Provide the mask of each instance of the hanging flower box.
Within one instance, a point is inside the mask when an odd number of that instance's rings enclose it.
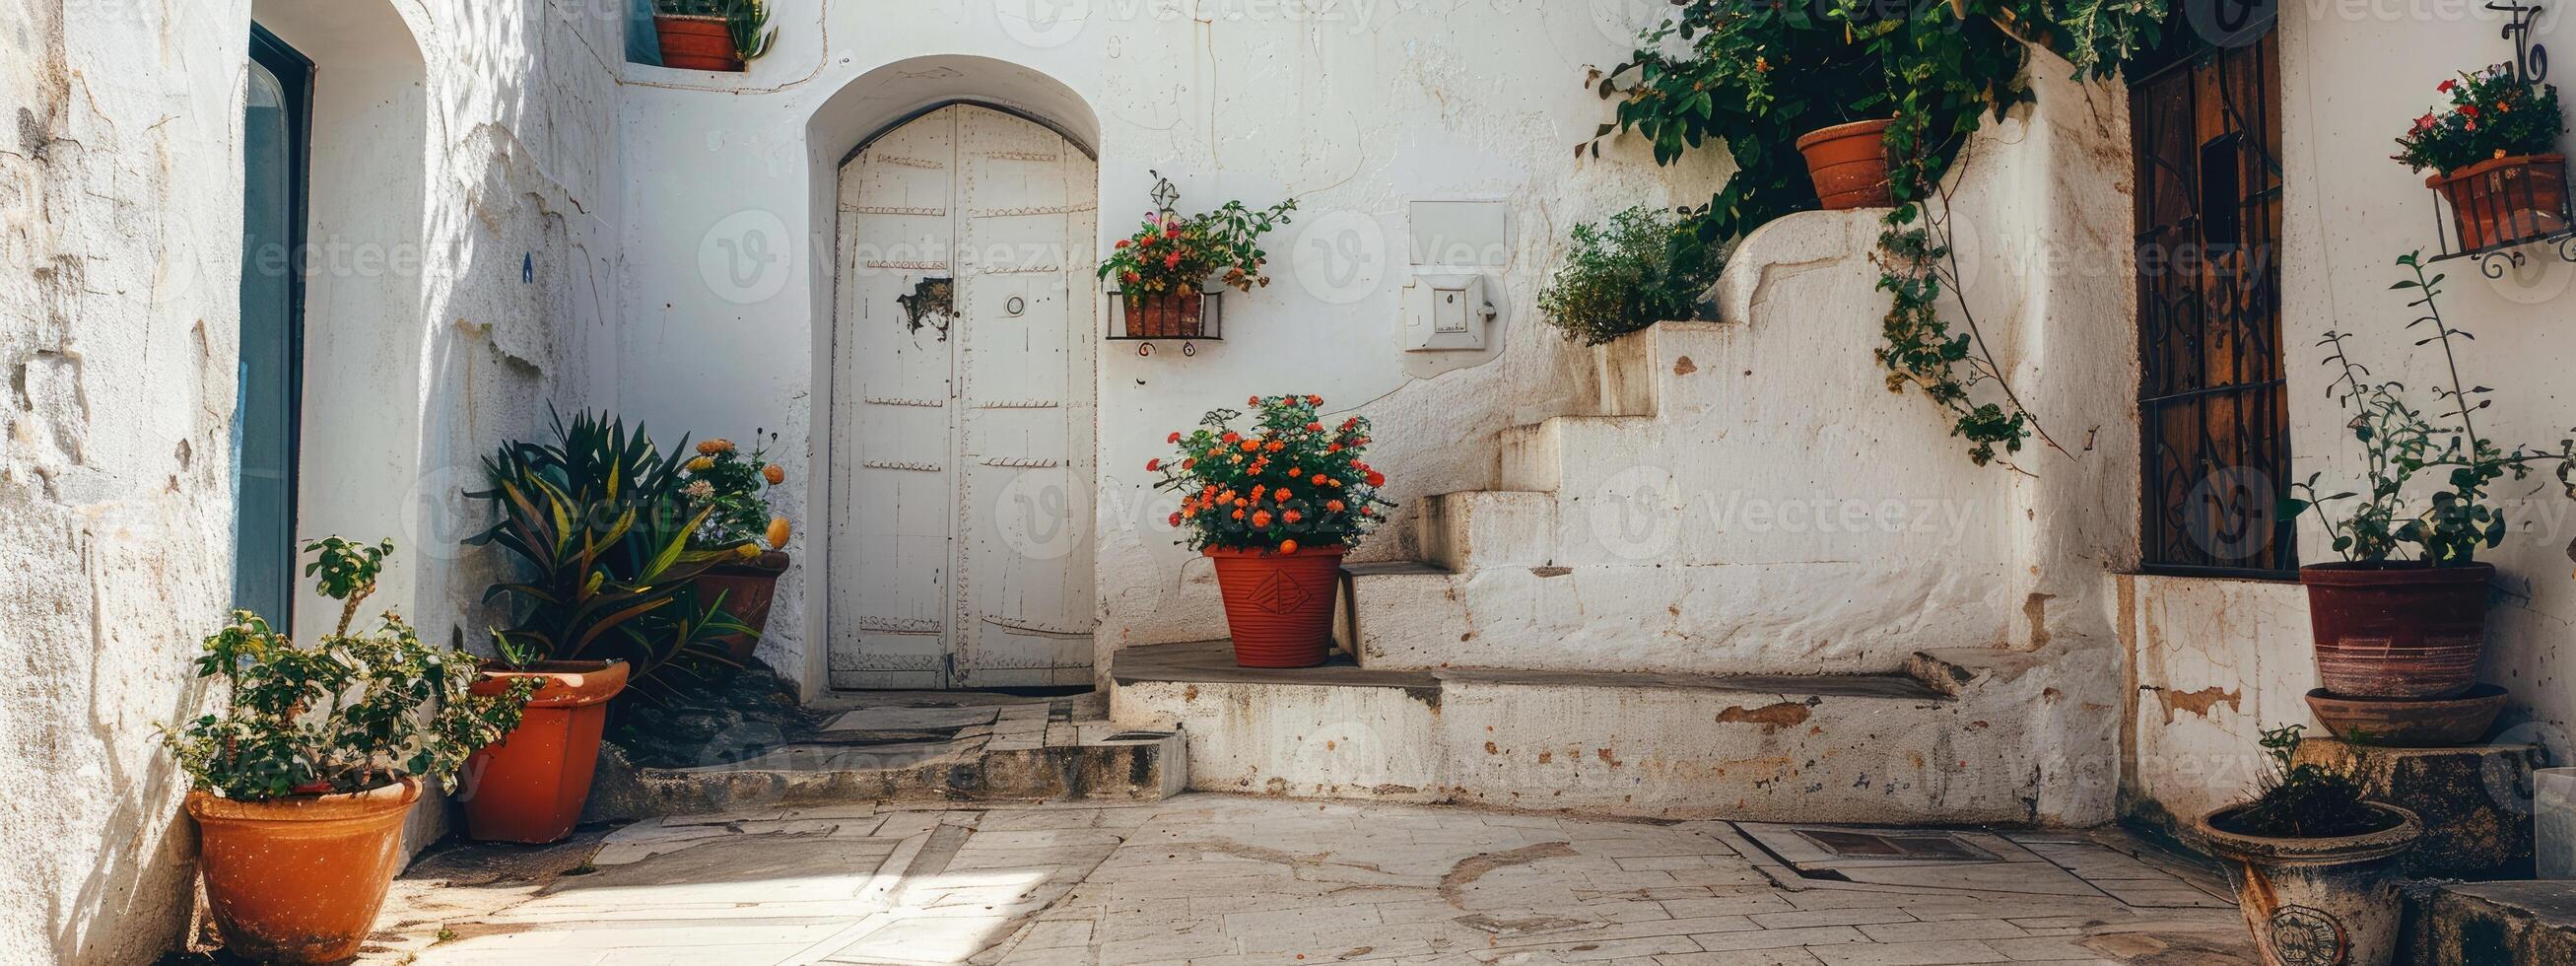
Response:
[[[1179,193],[1169,180],[1158,175],[1152,196],[1158,209],[1145,213],[1140,226],[1131,236],[1117,240],[1098,268],[1098,277],[1119,286],[1111,295],[1120,302],[1111,339],[1219,339],[1216,294],[1204,290],[1209,279],[1244,293],[1269,284],[1271,278],[1260,273],[1268,257],[1258,238],[1288,221],[1297,204],[1293,198],[1263,210],[1252,210],[1233,200],[1214,210],[1186,217],[1175,214],[1172,207]]]
[[[2462,252],[2476,252],[2553,236],[2569,229],[2565,156],[2554,154],[2502,156],[2445,174],[2430,175],[2425,182],[2449,205]]]
[[[1168,338],[1213,341],[1222,341],[1221,292],[1164,292],[1131,296],[1113,290],[1110,294],[1116,306],[1109,338],[1120,340]]]
[[[2432,171],[2425,182],[2449,208],[2459,247],[2455,254],[2474,254],[2561,235],[2571,227],[2564,155],[2556,149],[2565,127],[2556,90],[2504,64],[2461,74],[2436,86],[2450,103],[2418,117],[2397,141],[2401,151],[2392,158],[2419,172]]]

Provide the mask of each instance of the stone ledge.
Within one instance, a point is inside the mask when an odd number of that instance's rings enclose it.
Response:
[[[2489,966],[2510,963],[2526,966],[2568,966],[2576,963],[2576,881],[2525,881],[2460,884],[2438,887],[2409,898],[2407,933],[2402,942],[2408,961],[2423,966]]]

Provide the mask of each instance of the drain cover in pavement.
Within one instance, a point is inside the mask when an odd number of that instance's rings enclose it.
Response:
[[[1838,829],[1794,828],[1794,834],[1817,846],[1835,858],[1890,859],[1935,862],[1999,862],[1996,856],[1947,834],[1887,832]]]

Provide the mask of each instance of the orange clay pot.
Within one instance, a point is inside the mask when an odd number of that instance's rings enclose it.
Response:
[[[1879,119],[1837,125],[1820,129],[1798,138],[1795,144],[1802,153],[1821,204],[1828,211],[1893,205],[1884,133],[1892,120]]]
[[[228,953],[252,962],[321,963],[352,958],[373,930],[374,922],[402,859],[401,834],[406,817],[422,792],[417,779],[405,778],[396,783],[357,793],[296,796],[266,801],[236,801],[193,790],[183,804],[200,829],[200,866],[211,910]]]
[[[745,64],[739,57],[726,19],[719,16],[656,15],[654,19],[663,63],[668,68],[722,72],[742,72]]]
[[[608,702],[628,683],[629,665],[621,662],[537,662],[519,670],[488,666],[473,692],[484,695],[503,693],[513,679],[536,678],[545,683],[531,698],[520,726],[501,740],[476,752],[465,765],[459,797],[464,805],[468,835],[477,840],[538,844],[558,841],[570,835],[586,802],[597,760]]]
[[[1203,551],[1214,563],[1238,666],[1256,668],[1299,668],[1323,665],[1329,648],[1343,546],[1302,548],[1289,555],[1269,550],[1246,550],[1209,547]]]

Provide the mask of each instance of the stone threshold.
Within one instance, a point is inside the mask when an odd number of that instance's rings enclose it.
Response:
[[[1109,677],[1120,686],[1145,683],[1234,684],[1405,689],[1433,702],[1447,683],[1501,686],[1735,692],[1896,699],[1946,703],[1953,695],[1910,673],[1801,675],[1704,675],[1620,672],[1539,671],[1466,667],[1429,670],[1387,670],[1359,667],[1347,653],[1335,651],[1323,666],[1297,669],[1245,669],[1235,664],[1229,640],[1126,647],[1113,655]]]

